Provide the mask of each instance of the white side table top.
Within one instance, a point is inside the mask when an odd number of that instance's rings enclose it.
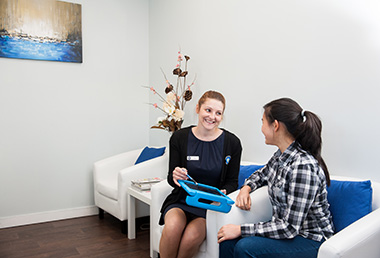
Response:
[[[130,187],[127,189],[127,193],[134,197],[134,198],[139,200],[149,205],[151,204],[151,192],[149,191],[141,191],[132,187]]]

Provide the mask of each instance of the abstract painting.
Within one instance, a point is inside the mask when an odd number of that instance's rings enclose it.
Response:
[[[11,58],[41,60],[82,63],[82,38],[81,5],[77,4],[53,0],[0,0],[0,57]]]

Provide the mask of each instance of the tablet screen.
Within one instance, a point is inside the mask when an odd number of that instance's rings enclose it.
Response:
[[[202,186],[190,183],[186,183],[187,186],[192,189],[201,191],[217,195],[222,196],[223,196],[218,190],[211,188],[209,188]]]

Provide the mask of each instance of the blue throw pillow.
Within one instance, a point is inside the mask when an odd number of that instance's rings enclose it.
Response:
[[[328,193],[327,197],[330,205],[330,210],[332,214],[332,217],[335,228],[335,234],[357,220],[368,214],[372,211],[372,189],[370,180],[361,182],[353,181],[343,181],[331,180],[331,184],[327,189]]]
[[[244,183],[246,178],[247,178],[253,173],[264,166],[265,165],[241,165],[238,179],[238,188],[239,190]]]
[[[161,156],[164,154],[165,150],[166,147],[156,148],[145,147],[140,154],[135,163],[135,165],[142,162]]]

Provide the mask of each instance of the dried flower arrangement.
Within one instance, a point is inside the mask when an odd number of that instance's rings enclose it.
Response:
[[[153,93],[158,95],[159,99],[162,103],[162,108],[156,103],[149,103],[156,108],[160,109],[165,115],[164,117],[159,117],[156,125],[150,127],[152,128],[161,129],[165,130],[169,132],[173,132],[181,129],[182,124],[184,119],[184,108],[186,103],[192,99],[193,92],[192,94],[191,88],[194,84],[195,78],[191,84],[186,86],[186,80],[188,73],[187,67],[190,56],[182,55],[180,50],[178,54],[177,64],[172,73],[176,78],[176,88],[170,83],[162,69],[161,70],[165,79],[166,83],[165,94],[166,92],[166,98],[159,94],[154,87],[145,87],[150,89]],[[185,59],[184,70],[181,69],[183,58]]]

